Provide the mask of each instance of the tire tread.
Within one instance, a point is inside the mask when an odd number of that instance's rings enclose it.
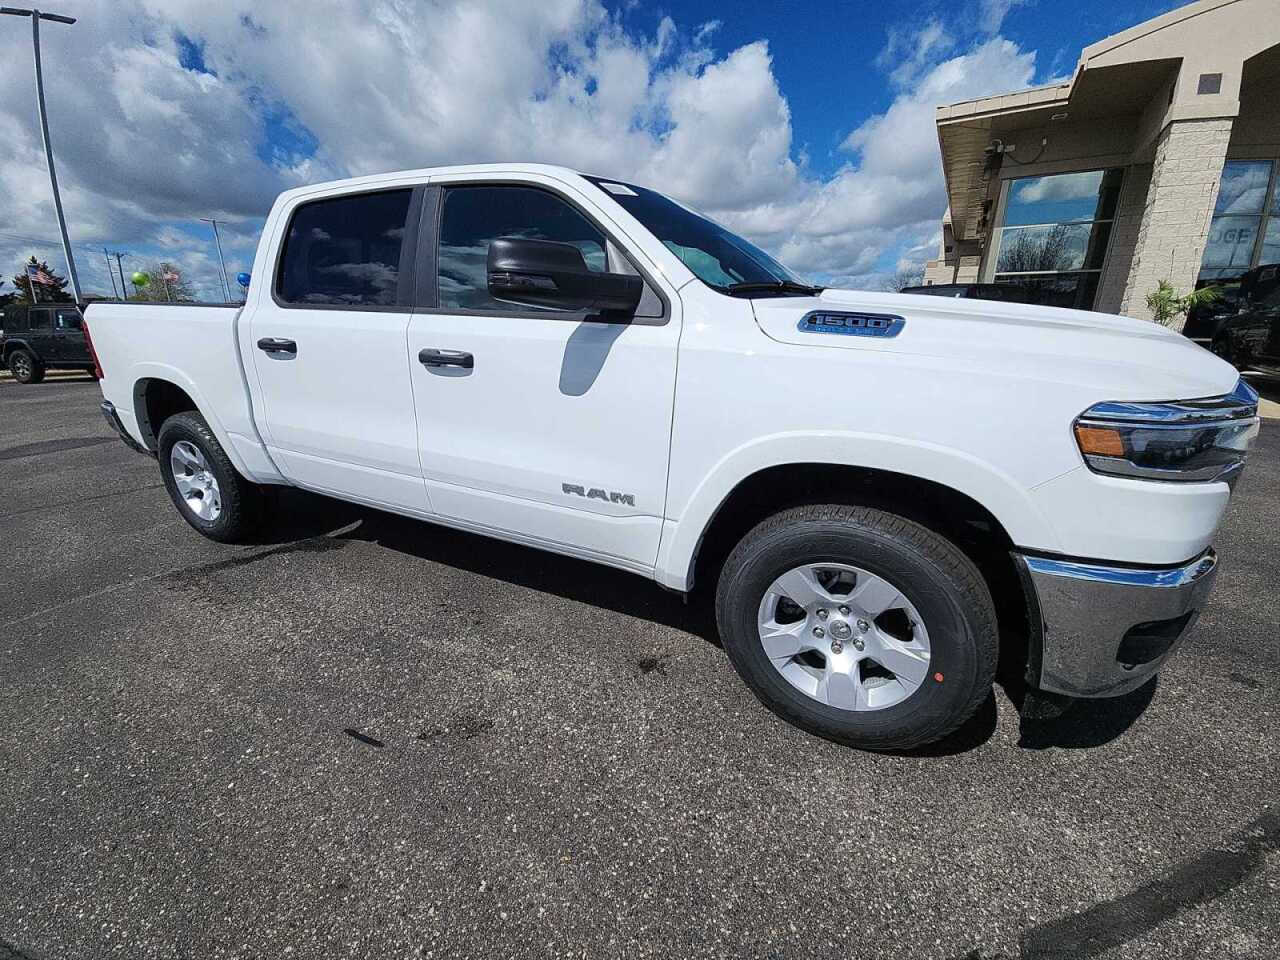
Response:
[[[197,411],[185,411],[170,416],[161,425],[157,444],[161,470],[166,489],[182,517],[201,534],[218,542],[239,543],[250,537],[260,525],[263,499],[261,488],[240,475],[202,416]],[[196,523],[177,495],[168,467],[169,451],[174,443],[183,438],[196,440],[217,474],[222,497],[224,523],[217,526],[204,526]]]
[[[761,542],[801,524],[823,523],[849,525],[878,533],[921,556],[927,563],[937,566],[956,589],[971,625],[978,661],[978,679],[962,707],[954,711],[948,721],[911,735],[887,738],[881,743],[857,745],[876,750],[911,750],[947,737],[971,718],[989,695],[998,660],[998,629],[994,603],[985,579],[972,561],[948,539],[918,523],[900,515],[865,506],[840,504],[810,504],[783,510],[760,522],[743,537],[725,561],[716,595],[716,614],[723,633],[729,575],[743,566],[748,557],[760,549]],[[786,721],[804,729],[814,730],[815,722],[792,709],[785,701],[762,697],[768,707]],[[738,669],[752,688],[761,693],[746,673]],[[822,736],[845,739],[819,729]]]

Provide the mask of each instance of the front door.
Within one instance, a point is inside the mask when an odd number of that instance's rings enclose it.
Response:
[[[296,485],[421,515],[429,510],[420,468],[413,394],[404,346],[410,315],[413,246],[421,189],[405,188],[339,195],[302,203],[288,212],[278,270],[252,311],[248,337],[242,335],[242,349],[251,356],[260,391],[263,437],[278,467]]]
[[[656,559],[664,507],[679,325],[675,297],[660,298],[651,277],[637,315],[624,322],[606,322],[598,316],[543,310],[495,300],[487,292],[486,259],[489,241],[505,235],[545,239],[576,244],[592,269],[639,273],[601,225],[600,215],[548,188],[526,184],[449,184],[431,193],[424,214],[419,272],[430,282],[418,286],[425,303],[414,312],[408,339],[423,469],[435,513],[469,527],[503,533],[637,570],[651,569]]]

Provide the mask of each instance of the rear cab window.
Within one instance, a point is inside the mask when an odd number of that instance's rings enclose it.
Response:
[[[402,256],[413,189],[408,188],[330,197],[301,204],[293,211],[280,254],[273,293],[278,304],[299,307],[323,306],[356,309],[407,306],[410,299],[401,275]]]

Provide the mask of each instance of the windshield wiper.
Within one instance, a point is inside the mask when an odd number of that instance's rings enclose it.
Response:
[[[822,292],[824,288],[791,281],[771,281],[769,282],[746,282],[734,283],[721,288],[725,292],[731,295],[737,295],[757,293],[769,293],[814,296]]]

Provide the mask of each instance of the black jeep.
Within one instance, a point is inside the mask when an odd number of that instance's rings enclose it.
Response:
[[[41,382],[47,369],[74,369],[92,372],[95,368],[84,333],[82,314],[74,303],[59,304],[8,304],[0,308],[0,359],[17,381],[26,384]]]

